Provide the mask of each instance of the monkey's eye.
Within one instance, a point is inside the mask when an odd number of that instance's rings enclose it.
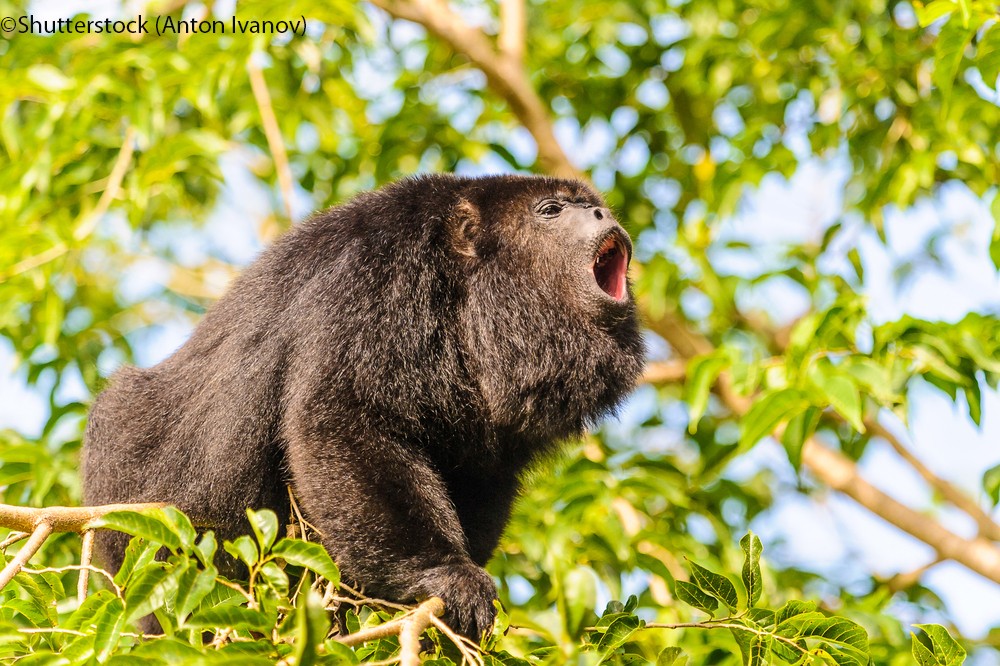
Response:
[[[540,210],[540,214],[546,217],[554,217],[558,216],[562,209],[562,205],[558,203],[554,202],[550,202],[543,205]]]

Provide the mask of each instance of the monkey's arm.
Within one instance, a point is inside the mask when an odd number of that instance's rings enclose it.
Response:
[[[446,621],[457,631],[475,640],[492,625],[495,612],[496,587],[491,577],[471,560],[462,527],[446,488],[436,471],[413,448],[358,423],[332,423],[328,419],[293,418],[288,447],[288,460],[295,492],[308,519],[324,534],[323,543],[341,568],[345,579],[365,588],[366,593],[407,602],[435,595],[445,601]]]

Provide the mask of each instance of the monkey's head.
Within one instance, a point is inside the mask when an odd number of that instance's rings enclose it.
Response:
[[[644,363],[644,351],[628,275],[633,243],[600,196],[581,181],[515,176],[460,180],[461,192],[449,220],[451,243],[463,265],[467,310],[467,345],[478,366],[477,377],[493,417],[519,430],[537,432],[546,439],[572,436],[614,408],[635,385]]]

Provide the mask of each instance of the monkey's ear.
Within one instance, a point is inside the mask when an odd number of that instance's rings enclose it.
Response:
[[[468,201],[462,200],[452,210],[448,220],[448,233],[451,247],[459,255],[469,258],[477,257],[476,248],[476,239],[480,231],[481,219],[477,207]]]

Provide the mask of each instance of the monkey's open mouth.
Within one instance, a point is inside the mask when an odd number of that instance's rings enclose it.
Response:
[[[629,260],[625,245],[618,233],[612,232],[607,236],[597,252],[593,263],[590,269],[599,287],[606,293],[617,301],[624,301],[627,297],[627,282],[626,277]]]

